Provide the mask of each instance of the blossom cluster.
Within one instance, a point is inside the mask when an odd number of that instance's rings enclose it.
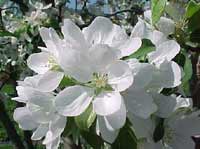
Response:
[[[165,95],[163,90],[173,88],[179,88],[183,75],[182,68],[173,60],[180,51],[180,45],[174,40],[167,37],[174,32],[175,26],[174,22],[168,18],[162,17],[154,28],[151,24],[151,12],[146,10],[144,19],[139,19],[130,36],[126,34],[125,30],[118,25],[111,22],[108,18],[100,17],[96,17],[90,25],[81,30],[78,26],[69,19],[65,19],[61,29],[63,37],[59,36],[53,28],[48,28],[42,27],[39,32],[46,47],[40,47],[41,52],[32,54],[28,58],[27,63],[28,67],[38,74],[25,78],[24,81],[18,81],[17,92],[19,96],[12,99],[25,104],[25,106],[15,109],[14,118],[23,130],[33,130],[32,140],[39,140],[43,139],[43,144],[45,144],[47,149],[57,149],[61,141],[61,136],[66,126],[68,117],[75,117],[81,115],[90,107],[95,114],[93,122],[96,126],[96,134],[102,137],[102,139],[109,143],[113,143],[117,137],[121,128],[125,125],[126,121],[130,121],[132,125],[131,127],[138,140],[138,148],[143,149],[151,149],[171,148],[175,149],[190,148],[194,147],[194,143],[190,137],[196,135],[200,130],[200,118],[198,117],[199,111],[195,111],[192,107],[192,100],[183,96],[179,90],[176,94]],[[155,49],[147,54],[144,61],[134,58],[130,56],[141,49],[143,39],[148,39],[155,45]],[[159,141],[155,141],[154,137],[154,133],[156,126],[161,119],[163,122],[164,132],[163,136]],[[72,85],[60,86],[61,82],[66,78],[71,80]]]

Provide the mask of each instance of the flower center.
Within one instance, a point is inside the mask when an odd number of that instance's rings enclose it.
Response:
[[[48,59],[47,66],[49,69],[57,71],[61,69],[57,63],[54,57],[52,56],[51,55]]]
[[[107,86],[108,80],[107,74],[103,74],[95,73],[93,75],[92,84],[97,88],[105,88]]]

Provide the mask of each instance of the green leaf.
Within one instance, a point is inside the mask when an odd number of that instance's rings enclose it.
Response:
[[[191,79],[193,71],[192,70],[192,64],[191,60],[188,55],[185,49],[181,49],[181,52],[175,57],[175,61],[183,68],[184,75],[182,79],[182,83],[181,86],[186,94],[186,95],[190,95],[190,90],[189,83],[190,85],[189,80]]]
[[[76,117],[75,118],[76,125],[82,130],[84,130],[88,131],[90,127],[94,121],[96,117],[96,114],[93,109],[92,105],[90,103],[90,105],[85,111],[85,112],[80,115]]]
[[[95,134],[90,131],[89,132],[87,131],[81,131],[81,135],[87,143],[95,149],[102,149],[103,144],[103,140],[99,136]]]
[[[188,31],[191,32],[192,32],[200,28],[199,22],[200,14],[200,10],[196,12],[193,16],[189,18],[188,23]]]
[[[160,119],[157,124],[153,134],[153,138],[155,142],[157,142],[161,140],[163,138],[164,134],[164,119]]]
[[[158,22],[164,11],[166,4],[167,0],[151,0],[151,4],[152,18],[152,25],[154,25]]]
[[[115,149],[137,149],[137,139],[132,129],[131,128],[129,123],[127,121],[125,125],[122,129],[121,129],[117,138],[113,144],[112,143],[112,148]]]
[[[68,86],[72,86],[76,84],[75,83],[73,79],[69,77],[65,76],[62,80],[59,86],[62,90],[63,89]]]
[[[1,90],[2,92],[10,95],[15,93],[15,89],[13,85],[9,84],[5,84]]]
[[[139,49],[134,53],[127,58],[136,58],[140,59],[141,57],[145,56],[150,52],[154,51],[155,50],[155,46],[152,44],[150,40],[144,39],[142,41],[142,46],[139,48],[141,49]]]
[[[184,77],[182,79],[182,85],[181,85],[183,89],[186,94],[186,95],[190,95],[190,87],[189,83],[190,84],[189,82],[192,76],[193,71],[192,70],[192,64],[191,60],[186,53],[184,53],[185,57],[185,61],[183,69],[184,71]]]
[[[17,37],[14,35],[14,34],[8,31],[4,30],[0,30],[0,37],[11,36]]]
[[[200,10],[200,3],[197,3],[193,0],[191,0],[188,4],[187,8],[186,9],[186,15],[185,13],[186,18],[190,18],[191,17]]]

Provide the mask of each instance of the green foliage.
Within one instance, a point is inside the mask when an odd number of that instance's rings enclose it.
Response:
[[[191,0],[188,5],[186,9],[185,17],[188,18],[190,18],[196,13],[200,10],[200,4],[197,3],[193,0]]]
[[[155,47],[150,40],[144,39],[142,41],[142,46],[134,53],[127,58],[131,58],[144,59],[145,59],[146,55],[150,52],[154,51],[155,49]]]
[[[102,141],[101,137],[90,131],[89,132],[87,131],[81,131],[81,134],[84,139],[89,145],[95,149],[102,149],[103,145],[103,139]]]
[[[131,126],[129,122],[127,121],[124,127],[121,129],[120,130],[119,134],[117,138],[113,144],[112,143],[112,148],[115,149],[137,149],[137,139],[132,129],[131,130]]]
[[[84,111],[86,112],[84,112],[80,115],[76,117],[75,118],[76,125],[82,130],[87,130],[85,131],[89,130],[90,127],[93,123],[96,118],[96,114],[93,109],[92,105],[90,103],[90,106]]]
[[[154,25],[158,22],[164,11],[166,4],[167,0],[151,0],[151,4],[152,16],[152,25]]]
[[[154,131],[153,138],[155,142],[158,142],[163,138],[164,134],[164,119],[159,119],[157,123],[156,127]]]
[[[183,73],[182,83],[181,86],[186,94],[186,95],[190,95],[190,90],[189,86],[190,84],[189,82],[192,76],[192,65],[191,60],[189,56],[185,50],[186,49],[181,49],[181,52],[175,57],[175,61],[181,66],[182,66],[183,70],[184,75]]]
[[[15,93],[15,87],[13,85],[9,84],[6,84],[2,87],[1,92],[5,93],[9,95],[11,95]]]

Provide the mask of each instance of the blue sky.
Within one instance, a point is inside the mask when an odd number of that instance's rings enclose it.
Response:
[[[69,4],[70,8],[75,8],[75,0],[70,0],[70,6]],[[96,2],[98,0],[89,0],[91,4]],[[102,0],[102,1],[103,1],[104,0]]]

